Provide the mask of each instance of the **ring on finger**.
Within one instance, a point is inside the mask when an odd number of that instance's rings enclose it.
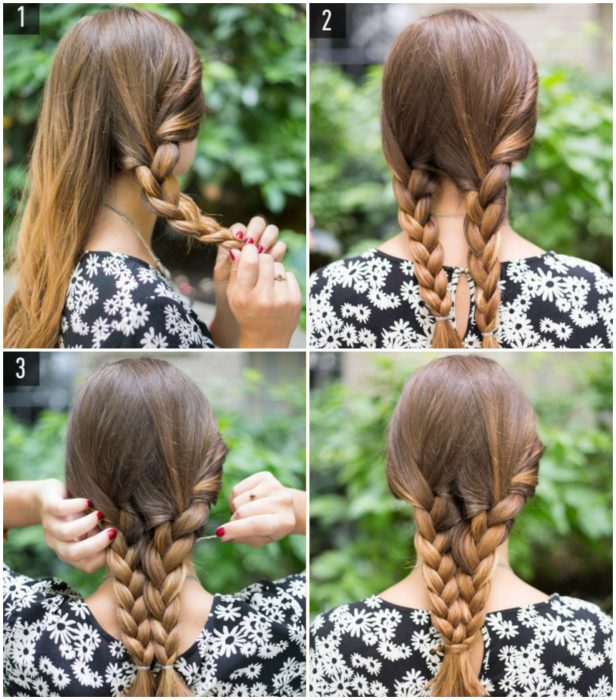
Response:
[[[282,272],[279,272],[274,275],[274,280],[277,281],[286,281],[287,278],[286,273]]]
[[[256,495],[254,493],[252,489],[249,492],[249,497],[250,501],[252,501],[256,499]]]

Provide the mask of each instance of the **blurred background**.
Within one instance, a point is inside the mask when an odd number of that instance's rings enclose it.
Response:
[[[128,3],[154,11],[182,27],[200,50],[204,67],[203,86],[208,113],[199,134],[197,154],[192,168],[182,179],[183,190],[195,198],[204,212],[217,216],[224,223],[245,222],[258,213],[279,227],[288,246],[286,265],[294,270],[300,283],[304,285],[306,260],[305,245],[306,209],[305,186],[306,138],[306,67],[305,6],[289,4],[146,4]],[[15,232],[15,217],[26,182],[26,166],[44,87],[58,39],[81,17],[109,7],[111,3],[40,4],[41,33],[35,36],[4,36],[4,242],[5,264],[11,261]],[[210,279],[216,250],[210,246],[193,246],[189,252],[186,237],[160,225],[154,236],[154,246],[184,293],[192,296],[197,303],[196,311],[208,322],[213,314],[213,287]],[[15,284],[7,276],[5,297]],[[304,345],[297,336],[294,345]]]
[[[264,470],[272,472],[285,486],[305,489],[305,355],[297,352],[242,353],[228,352],[223,354],[166,352],[164,358],[184,371],[198,384],[210,401],[229,451],[225,464],[223,489],[207,523],[205,534],[213,534],[216,528],[229,519],[228,497],[234,484],[251,474]],[[75,392],[81,383],[102,365],[135,354],[116,352],[41,352],[40,387],[4,388],[4,480],[59,478],[63,480],[66,423]],[[293,535],[255,550],[247,545],[225,545],[216,540],[207,540],[197,544],[194,551],[195,564],[205,586],[212,592],[231,593],[261,578],[275,579],[305,569],[305,537]],[[89,575],[72,568],[60,561],[44,543],[42,529],[38,526],[12,530],[4,544],[4,560],[18,572],[34,577],[59,576],[86,596],[100,584],[105,570]],[[154,353],[139,353],[139,356],[161,356]]]
[[[321,353],[311,353],[310,427],[311,605],[314,614],[382,591],[408,574],[415,561],[411,505],[394,499],[387,487],[385,468],[387,426],[405,380],[417,369],[445,353]],[[541,461],[537,492],[517,518],[510,537],[510,562],[517,574],[544,592],[579,597],[596,603],[609,613],[612,606],[612,353],[541,353],[485,353],[509,371],[529,397],[537,415],[539,434],[547,449]]]
[[[461,6],[492,13],[510,25],[526,42],[537,61],[540,79],[538,127],[530,157],[514,167],[511,180],[510,215],[513,228],[544,249],[577,256],[596,263],[610,273],[612,269],[612,3],[491,3]],[[453,3],[394,4],[347,4],[347,39],[312,39],[310,79],[311,93],[310,172],[312,227],[310,238],[311,271],[341,257],[360,253],[399,232],[396,206],[391,190],[391,176],[381,152],[379,119],[382,64],[398,32],[417,18],[453,7]]]

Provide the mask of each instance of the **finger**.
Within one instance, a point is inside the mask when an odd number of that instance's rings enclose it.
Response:
[[[115,537],[115,530],[112,528],[107,528],[93,537],[77,542],[66,543],[61,541],[57,543],[56,551],[63,560],[69,562],[79,561],[85,559],[93,557],[106,549],[111,543]]]
[[[256,286],[266,293],[271,293],[274,282],[274,260],[269,254],[260,254],[259,259],[258,280]]]
[[[275,261],[281,261],[286,253],[287,248],[286,244],[282,241],[277,241],[273,247],[268,251]]]
[[[247,503],[253,502],[259,499],[262,499],[267,496],[270,490],[265,484],[262,483],[241,493],[230,500],[230,505],[232,512],[235,512],[238,508]]]
[[[271,254],[270,250],[275,243],[277,239],[279,234],[279,228],[273,225],[267,225],[260,240],[258,248],[260,252],[266,252]]]
[[[246,240],[246,228],[243,224],[239,223],[234,223],[229,229],[234,236],[237,240],[242,241]]]
[[[247,226],[246,235],[246,243],[257,245],[260,241],[262,235],[266,227],[266,221],[262,217],[258,216],[252,218]]]
[[[89,558],[73,562],[72,566],[86,573],[93,573],[106,565],[107,556],[105,551],[92,558]]]
[[[274,499],[266,496],[265,497],[245,502],[237,507],[231,518],[230,522],[260,515],[265,515],[274,514],[281,509],[280,508],[279,503]]]
[[[289,294],[290,300],[297,304],[301,305],[302,298],[301,289],[295,275],[292,271],[286,270],[286,281]]]
[[[277,516],[272,514],[265,514],[227,522],[222,526],[224,533],[220,539],[223,541],[229,541],[238,538],[265,536],[273,536],[276,528],[277,520]]]
[[[261,537],[248,537],[244,538],[234,539],[233,542],[237,544],[246,544],[253,547],[259,547],[276,541],[275,538]]]
[[[86,511],[90,509],[92,505],[89,499],[81,498],[73,498],[71,499],[65,499],[51,500],[43,504],[43,512],[54,516],[61,517],[78,514]]]
[[[62,541],[69,542],[76,540],[95,528],[103,517],[101,513],[96,511],[77,519],[68,521],[55,518],[46,519],[45,524],[45,529],[51,533],[55,538]]]
[[[259,257],[255,245],[245,245],[242,251],[237,264],[237,271],[236,282],[238,286],[247,293],[250,293],[255,287],[257,283],[259,274]]]
[[[269,481],[278,483],[277,479],[269,472],[263,471],[251,475],[236,484],[233,488],[230,495],[230,504],[240,495],[253,489],[253,490],[261,483]]]

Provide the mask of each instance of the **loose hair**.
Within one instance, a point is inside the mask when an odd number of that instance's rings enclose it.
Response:
[[[387,474],[389,485],[394,495],[413,504],[416,528],[414,540],[428,594],[432,624],[442,636],[443,661],[437,673],[427,686],[433,696],[484,696],[486,692],[470,663],[469,650],[475,640],[480,639],[495,561],[495,549],[507,539],[515,518],[535,490],[543,447],[537,435],[533,410],[522,390],[497,362],[482,357],[457,355],[436,360],[416,372],[406,384],[392,418],[389,437]]]
[[[117,535],[107,551],[107,571],[112,578],[122,642],[130,654],[137,670],[133,683],[123,694],[127,696],[188,696],[193,694],[173,667],[178,656],[180,596],[193,546],[221,489],[222,470],[226,449],[207,401],[194,382],[182,372],[166,362],[152,359],[128,359],[106,365],[93,374],[80,389],[70,415],[67,438],[66,467],[67,491],[74,496],[88,496],[104,517],[102,525],[117,528]],[[158,673],[154,673],[154,661],[161,665]]]
[[[443,248],[439,240],[438,224],[432,210],[432,202],[444,177],[449,178],[464,195],[465,206],[464,231],[469,246],[468,269],[475,283],[475,317],[484,348],[499,348],[496,336],[500,298],[499,280],[498,231],[507,217],[507,191],[512,164],[525,158],[530,149],[536,124],[537,74],[534,60],[522,40],[504,23],[488,14],[462,9],[453,9],[417,20],[399,35],[385,64],[383,79],[381,123],[384,154],[393,174],[393,189],[399,208],[398,220],[402,229],[407,235],[422,299],[435,319],[432,347],[462,347],[461,339],[450,316],[452,301],[443,264]]]
[[[179,143],[195,139],[206,108],[201,85],[202,65],[195,45],[181,29],[156,14],[132,7],[116,7],[82,18],[60,40],[45,88],[29,168],[29,191],[18,235],[16,258],[18,286],[5,307],[5,346],[10,347],[54,347],[58,341],[61,317],[71,274],[81,254],[112,177],[122,171],[132,171],[141,187],[145,203],[177,231],[202,242],[231,246],[233,236],[213,219],[203,214],[192,199],[181,192],[173,171],[179,159]]]

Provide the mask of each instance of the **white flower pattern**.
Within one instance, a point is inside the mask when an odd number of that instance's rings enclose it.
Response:
[[[89,251],[83,255],[72,274],[61,321],[60,348],[213,348],[214,344],[207,326],[201,322],[190,306],[190,302],[162,273],[135,257],[114,253]]]
[[[362,255],[338,261],[313,272],[310,282],[310,347],[317,349],[375,348],[394,349],[429,348],[435,320],[420,296],[412,262],[389,255],[373,248]],[[544,254],[501,264],[501,302],[497,335],[501,347],[546,349],[567,348],[612,348],[613,281],[599,266],[576,258],[549,252]],[[474,281],[469,277],[471,308],[468,328],[463,343],[466,348],[481,347],[481,335],[475,321]],[[451,318],[455,318],[455,291],[463,269],[445,267],[453,302]]]
[[[136,672],[129,654],[122,644],[103,630],[92,615],[80,594],[58,579],[34,580],[16,573],[4,564],[4,630],[4,685],[9,696],[41,697],[46,696],[117,696],[131,684]],[[295,574],[274,582],[264,580],[248,586],[236,594],[215,595],[209,617],[198,639],[176,662],[177,669],[196,696],[305,696],[305,575]]]
[[[545,602],[488,613],[482,631],[484,650],[480,678],[490,696],[612,696],[612,620],[595,605],[578,599],[553,594]],[[318,616],[311,627],[310,674],[310,696],[321,697],[373,696],[380,695],[392,697],[427,696],[426,684],[436,673],[444,657],[435,649],[442,643],[437,630],[431,626],[428,612],[394,605],[376,595],[359,602],[340,606]]]

